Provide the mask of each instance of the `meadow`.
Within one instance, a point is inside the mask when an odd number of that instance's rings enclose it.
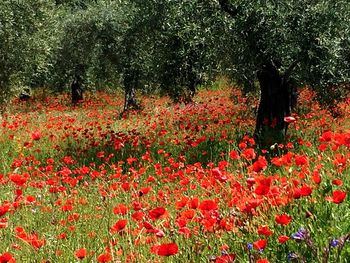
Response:
[[[350,214],[348,193],[350,185],[350,99],[338,105],[340,116],[336,118],[318,105],[311,90],[303,89],[300,93],[294,122],[289,125],[288,140],[285,144],[273,144],[265,149],[258,148],[252,137],[255,120],[256,98],[245,97],[235,88],[225,86],[212,90],[201,90],[191,105],[173,104],[166,98],[142,97],[143,110],[117,118],[123,103],[122,96],[104,93],[87,94],[85,102],[77,106],[70,105],[68,94],[34,99],[26,102],[14,101],[1,120],[0,148],[0,262],[251,262],[350,262]]]

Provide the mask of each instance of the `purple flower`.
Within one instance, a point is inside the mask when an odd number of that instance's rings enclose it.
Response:
[[[339,243],[339,241],[335,239],[333,239],[330,243],[330,244],[332,247],[336,247]]]
[[[290,261],[298,259],[299,257],[296,253],[292,252],[288,253],[288,260]]]
[[[291,235],[291,238],[297,241],[300,241],[305,240],[305,239],[307,235],[307,230],[305,230],[302,226],[297,232]]]
[[[248,243],[247,246],[248,250],[251,250],[253,248],[253,244],[252,243]]]

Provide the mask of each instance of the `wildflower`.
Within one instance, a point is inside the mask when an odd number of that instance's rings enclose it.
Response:
[[[288,260],[290,261],[298,259],[299,257],[296,253],[292,252],[288,253]]]
[[[289,240],[289,237],[285,235],[281,235],[278,237],[278,241],[281,245],[282,244]]]
[[[144,213],[139,211],[137,211],[133,213],[132,216],[133,220],[138,221],[142,220],[144,216]]]
[[[217,179],[217,180],[221,182],[225,182],[229,179],[228,178],[225,174],[223,174],[219,168],[215,168],[211,170],[213,177]]]
[[[165,244],[155,245],[151,247],[151,252],[160,256],[169,256],[174,255],[178,253],[178,247],[176,243],[167,243]]]
[[[10,209],[10,204],[6,203],[2,205],[0,205],[0,217],[6,214]]]
[[[320,136],[319,141],[324,142],[329,142],[331,141],[333,137],[333,133],[331,131],[327,131],[325,132]]]
[[[308,157],[305,155],[296,155],[295,158],[295,164],[298,166],[308,165]]]
[[[4,253],[0,255],[0,263],[15,263],[16,261],[15,259],[10,252],[4,252]]]
[[[104,253],[106,254],[101,254],[97,257],[97,261],[100,263],[110,262],[112,260],[112,256],[108,253]]]
[[[303,229],[305,228],[300,228],[296,233],[292,234],[291,238],[297,241],[300,241],[305,240],[305,239],[307,235],[307,230]]]
[[[41,135],[40,131],[36,130],[37,131],[32,132],[31,137],[33,140],[40,140],[41,136]]]
[[[259,240],[258,240],[253,243],[253,247],[257,250],[259,250],[259,251],[264,249],[265,248],[267,244],[267,240],[263,239]]]
[[[288,123],[292,123],[296,121],[297,120],[293,117],[291,116],[287,116],[285,117],[284,118],[284,122]]]
[[[244,159],[248,160],[252,160],[256,158],[256,154],[253,148],[247,148],[249,149],[245,149],[242,153],[241,155]]]
[[[332,241],[331,239],[330,245],[333,247],[337,247],[339,243],[339,240],[333,239]]]
[[[126,215],[128,211],[128,208],[123,204],[119,204],[113,208],[113,213],[117,215],[117,214],[122,215]]]
[[[264,156],[259,156],[257,162],[256,160],[253,164],[253,171],[258,172],[262,171],[263,170],[267,167],[268,164],[267,161]]]
[[[347,192],[339,190],[336,190],[334,191],[332,196],[328,196],[324,199],[331,202],[332,202],[336,204],[338,204],[342,203],[345,199],[347,195]]]
[[[275,218],[276,223],[278,223],[278,224],[286,226],[287,225],[291,222],[292,218],[292,217],[286,214],[281,214],[283,215],[276,215]]]
[[[76,250],[74,254],[78,259],[83,259],[85,258],[87,254],[87,250],[85,248],[81,248],[77,250]]]
[[[216,201],[212,200],[205,200],[200,203],[199,208],[201,210],[206,210],[208,211],[213,210],[217,210],[218,208],[218,203],[217,205]]]
[[[258,230],[258,234],[260,235],[271,236],[273,234],[273,230],[272,232],[267,225],[262,225],[264,226],[260,226]]]
[[[156,207],[158,208],[155,208],[149,211],[149,217],[153,220],[159,219],[160,217],[166,213],[166,212],[165,208],[161,207]]]
[[[229,152],[229,155],[232,160],[238,160],[240,157],[237,151],[233,150]]]
[[[334,179],[333,181],[332,179],[332,184],[337,185],[335,186],[339,186],[343,185],[343,181],[340,179]]]
[[[111,232],[119,232],[123,230],[127,224],[128,221],[124,219],[120,219],[122,220],[118,220],[111,228]]]
[[[235,261],[236,255],[234,254],[228,254],[225,250],[225,254],[224,252],[221,256],[216,257],[216,258],[215,262],[218,263],[229,263],[234,262],[234,259]]]

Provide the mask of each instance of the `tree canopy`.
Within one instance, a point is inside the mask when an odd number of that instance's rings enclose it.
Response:
[[[293,81],[295,86],[308,85],[318,91],[324,101],[341,96],[342,84],[349,82],[350,26],[350,7],[347,0],[332,1],[328,0],[314,1],[285,0],[281,1],[214,0],[158,1],[152,0],[142,1],[138,0],[44,1],[23,1],[5,0],[0,3],[0,37],[2,45],[0,49],[0,84],[3,92],[7,91],[19,81],[32,87],[45,86],[55,90],[63,90],[68,86],[75,72],[79,70],[90,87],[122,86],[127,89],[131,87],[149,91],[161,90],[172,97],[179,97],[183,91],[219,75],[228,76],[247,91],[257,88],[258,72],[269,63],[286,79]]]

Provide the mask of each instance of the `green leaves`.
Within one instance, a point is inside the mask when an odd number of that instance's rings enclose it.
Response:
[[[350,79],[343,67],[345,59],[342,55],[349,48],[339,43],[344,43],[350,37],[344,33],[348,29],[349,5],[344,1],[340,1],[335,5],[333,1],[325,0],[323,1],[253,1],[235,1],[235,6],[239,6],[240,12],[233,18],[225,16],[232,21],[232,32],[235,40],[231,47],[232,61],[235,65],[234,78],[241,80],[243,85],[250,85],[244,78],[248,72],[254,72],[260,69],[262,62],[271,60],[278,64],[281,72],[285,71],[296,59],[301,61],[291,75],[301,84],[324,87],[325,83],[335,83]],[[254,78],[251,74],[249,78]]]
[[[118,83],[129,69],[135,69],[138,73],[138,82],[156,87],[174,90],[181,89],[190,85],[190,78],[201,76],[209,79],[218,74],[227,75],[247,89],[255,88],[256,73],[266,61],[273,61],[282,74],[291,68],[290,76],[300,85],[310,85],[321,91],[327,86],[349,81],[350,41],[350,8],[346,0],[334,1],[327,0],[313,1],[285,0],[281,1],[265,0],[252,1],[242,0],[184,0],[145,1],[137,0],[122,0],[118,1],[106,0],[82,1],[78,0],[26,1],[5,0],[0,3],[0,80],[1,86],[8,86],[10,77],[17,78],[32,86],[51,86],[56,88],[64,83],[68,83],[77,65],[84,65],[85,74],[92,86],[103,86],[105,82]]]

